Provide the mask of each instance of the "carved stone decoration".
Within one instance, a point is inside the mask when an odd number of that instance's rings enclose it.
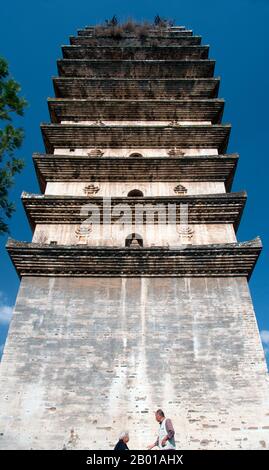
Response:
[[[180,123],[176,120],[171,120],[173,121],[169,122],[168,126],[171,127],[179,127],[180,125]]]
[[[139,243],[137,239],[132,239],[131,244],[130,242],[130,247],[133,248],[140,248],[140,247]]]
[[[81,224],[75,231],[75,235],[78,240],[78,242],[87,243],[88,240],[92,231],[92,224]]]
[[[175,147],[171,149],[167,152],[167,154],[172,157],[179,157],[184,155],[185,153],[180,149],[178,149]]]
[[[92,196],[96,194],[96,193],[100,191],[100,187],[99,186],[92,183],[84,187],[84,193],[88,196]]]
[[[185,195],[187,192],[187,188],[180,184],[179,184],[175,187],[174,188],[174,192],[179,195]]]
[[[129,235],[128,236],[125,241],[125,246],[131,248],[139,248],[143,247],[143,241],[142,237],[139,234],[133,233]]]
[[[95,126],[99,126],[103,127],[107,125],[100,119],[96,120],[93,124],[90,125]]]
[[[93,149],[87,153],[88,156],[95,157],[101,157],[105,154],[104,153],[101,149]]]
[[[183,225],[183,224],[178,227],[177,232],[178,232],[181,243],[184,244],[191,243],[193,237],[194,231],[194,229],[188,225]]]

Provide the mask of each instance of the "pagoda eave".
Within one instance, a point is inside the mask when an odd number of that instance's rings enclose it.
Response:
[[[108,95],[112,99],[168,99],[172,99],[197,98],[217,98],[219,89],[220,79],[217,77],[203,78],[118,78],[113,76],[104,78],[82,77],[53,77],[53,83],[56,97],[61,98],[77,98],[106,99]]]
[[[168,149],[174,146],[182,148],[212,148],[217,149],[219,153],[225,153],[228,143],[231,127],[230,125],[194,125],[160,126],[128,125],[122,126],[75,124],[41,124],[41,129],[47,153],[53,153],[55,148],[89,148],[93,147],[104,148],[120,148],[124,147],[149,148],[157,148],[161,146]]]
[[[115,60],[177,60],[195,60],[206,59],[208,58],[209,46],[203,45],[184,45],[168,46],[152,45],[128,46],[100,45],[96,46],[84,45],[64,45],[62,47],[63,59],[99,59],[104,60],[108,59]]]
[[[262,249],[261,239],[257,238],[251,241],[240,243],[205,245],[184,245],[169,248],[161,247],[141,248],[137,249],[133,248],[94,247],[82,245],[50,245],[22,242],[9,239],[6,247],[19,276],[86,277],[213,277],[245,277],[249,279]]]
[[[145,157],[138,159],[134,157],[98,157],[80,156],[72,154],[59,155],[35,153],[33,158],[40,185],[42,191],[44,191],[47,182],[87,181],[91,182],[96,181],[143,181],[157,181],[161,180],[165,182],[174,181],[184,181],[194,182],[209,181],[224,182],[227,191],[230,191],[239,156],[237,154],[210,156],[150,157]]]
[[[196,60],[133,60],[102,60],[98,59],[94,60],[78,59],[59,59],[57,62],[59,76],[86,77],[101,77],[106,78],[107,76],[135,78],[146,78],[149,76],[157,78],[195,78],[204,77],[202,78],[212,77],[214,73],[215,61],[206,59]]]
[[[173,31],[166,31],[162,30],[161,33],[162,37],[167,38],[179,38],[189,36],[193,36],[193,31],[191,30],[185,30],[181,29],[183,30]],[[101,37],[108,37],[112,40],[114,39],[110,36],[104,34],[104,36],[100,35],[95,35],[93,29],[80,29],[82,30],[78,30],[78,36],[81,37],[85,36],[88,37],[99,39]],[[150,31],[147,37],[152,39],[156,37],[160,34],[160,31]],[[130,33],[126,33],[121,37],[126,38],[136,38],[137,36]]]
[[[133,121],[138,120],[144,120],[159,121],[166,120],[171,121],[171,118],[184,121],[209,121],[213,124],[220,124],[224,107],[224,100],[220,99],[195,99],[167,100],[145,99],[136,100],[128,99],[108,99],[104,100],[98,99],[87,99],[49,98],[48,103],[51,119],[53,123],[59,123],[63,121],[95,120],[99,119],[114,120],[120,119]]]
[[[175,210],[175,221],[178,225],[182,220],[182,206],[188,207],[188,224],[233,224],[236,231],[239,224],[246,201],[247,196],[245,192],[198,195],[143,197],[115,197],[109,198],[98,196],[76,196],[40,195],[22,192],[22,201],[31,226],[34,227],[38,224],[81,224],[88,216],[88,211],[85,212],[88,205],[93,205],[99,209],[101,218],[100,223],[105,224],[117,224],[120,217],[116,208],[123,207],[128,207],[133,218],[138,207],[143,210],[148,217],[153,216],[153,223],[160,224],[172,223],[169,218],[169,213],[172,218],[172,206]],[[154,216],[161,206],[164,210],[166,217],[154,220]],[[106,217],[103,221],[103,212],[110,213],[111,219]],[[143,223],[147,223],[148,219],[144,216]]]
[[[198,35],[193,36],[189,35],[185,35],[177,37],[164,37],[160,35],[156,35],[153,37],[145,37],[143,41],[143,45],[147,45],[151,46],[152,44],[157,45],[165,46],[190,45],[201,45],[202,37]],[[71,45],[84,45],[93,46],[97,44],[97,38],[94,36],[69,36],[69,40]],[[115,42],[117,46],[134,45],[141,45],[140,39],[136,36],[130,36],[128,37],[124,37],[118,38]],[[98,44],[103,45],[111,45],[111,38],[107,36],[102,37],[98,36]]]

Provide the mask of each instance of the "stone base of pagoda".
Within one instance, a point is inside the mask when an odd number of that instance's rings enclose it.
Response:
[[[130,432],[129,449],[143,449],[155,439],[157,428],[154,413],[158,408],[164,409],[166,416],[172,418],[176,433],[177,449],[268,449],[269,403],[266,365],[246,279],[241,277],[161,278],[115,278],[41,277],[36,273],[31,277],[23,277],[18,296],[6,348],[1,362],[0,395],[0,449],[113,449],[120,432],[127,428]],[[82,259],[73,257],[73,262],[77,267]]]

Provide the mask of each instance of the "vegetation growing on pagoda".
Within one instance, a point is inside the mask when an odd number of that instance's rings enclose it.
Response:
[[[173,25],[174,21],[163,18],[158,15],[156,15],[153,23],[147,22],[148,21],[141,22],[137,22],[131,19],[128,20],[122,23],[120,23],[115,15],[109,20],[105,20],[103,24],[98,25],[94,27],[94,36],[110,37],[116,39],[120,39],[123,37],[131,35],[136,36],[142,40],[149,36],[150,32],[155,30],[157,32],[162,30],[167,29]]]

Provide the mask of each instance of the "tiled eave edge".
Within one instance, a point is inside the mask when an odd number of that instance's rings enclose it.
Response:
[[[173,119],[189,121],[211,121],[212,124],[220,124],[224,107],[224,100],[220,99],[180,99],[182,100],[156,99],[88,99],[48,98],[48,106],[52,123],[59,123],[62,121],[80,121],[87,120],[92,121],[100,119],[107,120],[118,120],[120,115],[120,120],[134,121],[141,120],[159,121],[166,120],[171,121]]]
[[[180,99],[187,97],[192,98],[217,98],[220,81],[220,77],[202,78],[155,78],[150,77],[146,78],[119,78],[115,77],[99,78],[88,77],[52,77],[55,94],[58,98],[70,97],[71,98],[89,98],[94,99],[98,97],[105,100],[107,96],[117,99],[121,98],[126,99],[136,99],[139,97],[142,99],[169,99],[173,98]]]
[[[85,45],[87,44],[80,45],[62,45],[62,54],[64,59],[88,59],[103,60],[107,59],[116,60],[199,60],[208,59],[209,47],[208,45],[180,45],[156,45],[152,46],[148,45],[127,45],[123,46],[111,45]]]
[[[92,247],[84,245],[58,245],[54,246],[8,240],[7,249],[19,276],[107,277],[239,277],[250,277],[262,248],[261,240],[257,238],[249,242],[226,244],[219,244],[198,246],[182,245],[178,247],[165,248],[161,247],[143,248],[130,248]]]
[[[145,78],[150,75],[154,78],[168,78],[172,77],[177,78],[183,77],[187,78],[205,78],[214,76],[215,60],[204,59],[168,60],[133,60],[83,59],[60,59],[56,61],[59,76],[67,76],[71,77],[76,76],[88,76],[105,77],[109,76]]]
[[[182,205],[185,209],[188,204],[188,222],[191,224],[218,224],[220,223],[233,224],[236,230],[238,227],[247,197],[245,192],[198,195],[193,195],[157,197],[116,197],[108,198],[104,197],[75,196],[39,195],[23,192],[22,199],[30,224],[33,228],[37,224],[80,224],[87,218],[88,214],[86,208],[89,204],[97,207],[102,216],[104,212],[116,210],[116,206],[128,207],[132,212],[133,219],[135,216],[135,209],[137,205],[141,206],[147,210],[147,215],[151,214],[153,216],[158,207],[164,207],[166,215],[165,221],[160,222],[167,224],[167,218],[170,210],[171,215],[171,207],[176,208],[176,223],[179,224],[182,216]],[[101,217],[101,223],[117,223],[120,217],[119,214],[115,217],[112,212],[112,220],[107,220],[103,221]]]
[[[239,158],[238,154],[209,156],[151,157],[136,158],[132,157],[93,157],[68,154],[63,155],[45,154],[35,153],[33,158],[41,190],[45,192],[46,182],[72,182],[84,181],[82,182],[107,181],[149,182],[158,181],[166,182],[173,181],[188,181],[192,182],[207,181],[220,181],[225,183],[226,190],[230,191],[233,179]]]
[[[128,37],[123,37],[117,40],[113,40],[112,44],[119,47],[123,47],[131,45],[146,46],[158,45],[162,46],[183,45],[200,45],[202,41],[202,37],[198,35],[183,35],[176,37],[164,37],[160,35],[156,35],[153,37],[145,37],[142,42],[138,37],[133,35]],[[71,45],[111,45],[111,38],[107,36],[89,36],[69,36],[69,41]]]
[[[219,153],[225,153],[227,147],[231,129],[231,125],[190,125],[168,126],[138,126],[128,125],[122,126],[112,125],[99,126],[99,125],[65,124],[49,124],[41,123],[41,129],[43,138],[47,153],[53,153],[55,148],[89,148],[93,147],[114,148],[121,148],[125,146],[152,148],[160,147],[169,148],[176,146],[183,148],[217,148]]]

